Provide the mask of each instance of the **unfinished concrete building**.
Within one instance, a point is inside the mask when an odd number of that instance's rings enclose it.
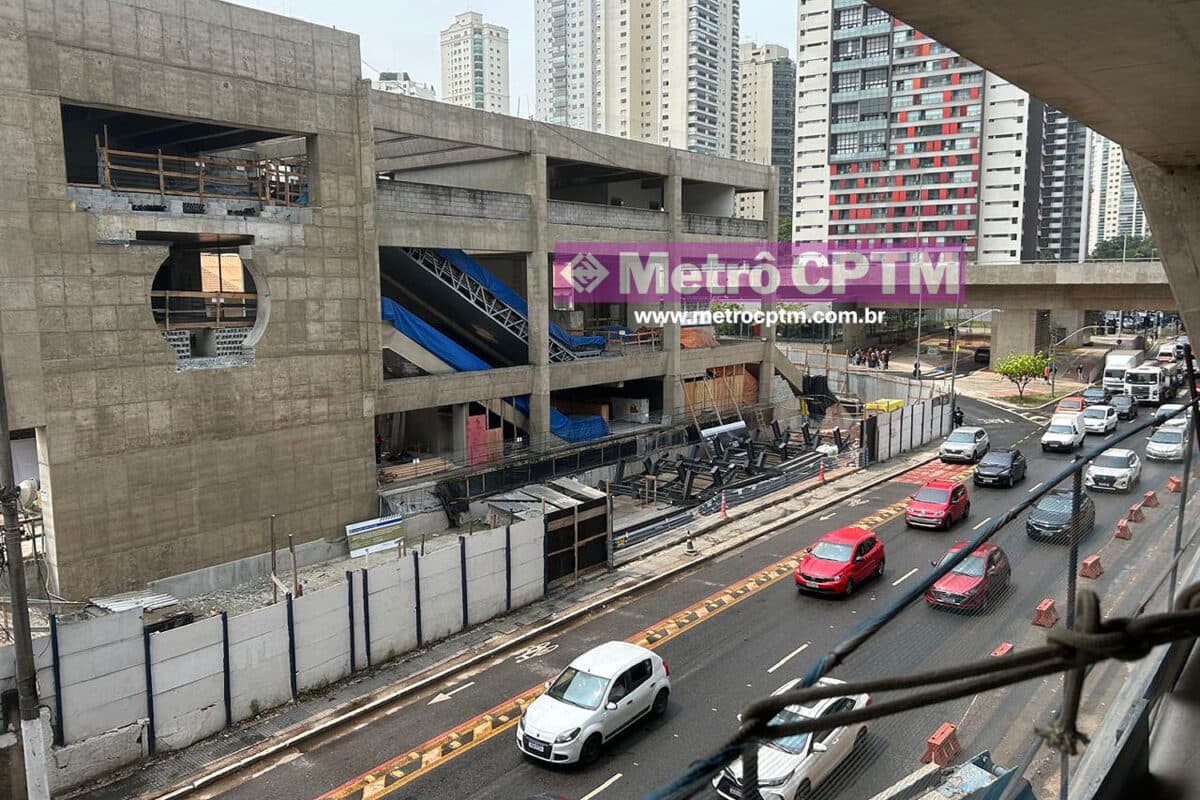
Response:
[[[550,255],[556,241],[764,240],[776,227],[776,175],[767,168],[371,90],[362,77],[356,35],[211,0],[85,0],[73,3],[19,0],[0,11],[6,46],[0,49],[0,327],[12,429],[35,450],[51,589],[74,598],[139,587],[148,580],[267,552],[270,519],[299,542],[344,538],[344,525],[380,514],[378,454],[392,487],[415,482],[501,485],[505,468],[521,463],[534,478],[629,455],[665,430],[682,430],[705,414],[767,412],[780,400],[774,372],[798,380],[770,338],[689,349],[687,329],[634,330],[625,306],[553,307]],[[740,192],[765,193],[769,219],[734,219]]]

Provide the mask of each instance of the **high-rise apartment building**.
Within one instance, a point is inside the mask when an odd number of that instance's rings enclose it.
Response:
[[[1098,241],[1124,236],[1135,237],[1149,236],[1150,232],[1144,212],[1129,170],[1124,161],[1122,147],[1093,131],[1089,137],[1091,180],[1087,250],[1090,255]]]
[[[374,87],[380,90],[430,100],[436,100],[435,88],[430,84],[413,80],[407,72],[380,72]]]
[[[722,156],[737,156],[738,0],[535,0],[537,118],[541,120]]]
[[[481,13],[467,12],[456,16],[454,22],[440,33],[442,69],[442,97],[445,102],[498,113],[509,113],[508,29],[504,27],[484,22]]]
[[[1022,91],[868,3],[842,0],[799,0],[793,238],[797,241],[863,242],[870,244],[963,244],[972,260],[1000,262],[1032,258],[1036,251],[1038,195],[1036,179],[1031,191],[1026,179],[1031,165],[1038,166],[1041,155],[1041,106]]]
[[[738,155],[740,159],[777,166],[781,190],[779,196],[779,219],[790,219],[792,206],[791,182],[794,153],[795,107],[795,66],[786,48],[778,45],[742,43],[740,47],[737,114],[738,130]],[[756,193],[743,193],[738,196],[738,216],[762,220],[763,195]]]
[[[1086,204],[1089,184],[1088,165],[1088,128],[1057,109],[1045,107],[1038,254],[1038,260],[1080,261],[1087,255]]]

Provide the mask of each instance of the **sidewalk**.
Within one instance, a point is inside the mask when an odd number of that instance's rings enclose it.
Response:
[[[1006,401],[1007,397],[1015,397],[1018,393],[1015,385],[1006,378],[990,371],[981,370],[965,375],[960,375],[956,380],[956,392],[965,396],[988,401],[1016,410],[1033,411],[1041,406],[1024,406]],[[1064,380],[1060,375],[1055,381],[1054,401],[1063,396],[1083,391],[1091,385],[1070,380]],[[1026,387],[1026,394],[1050,394],[1050,384],[1040,379],[1035,379]]]
[[[700,553],[688,557],[683,535],[665,534],[662,541],[652,540],[621,553],[622,564],[611,570],[580,579],[577,585],[560,588],[533,605],[478,626],[368,672],[363,672],[316,695],[306,696],[179,752],[163,754],[108,776],[109,784],[80,788],[65,796],[90,800],[131,800],[157,797],[179,786],[208,784],[205,776],[225,767],[244,766],[300,735],[313,734],[357,710],[364,711],[371,703],[382,704],[440,682],[449,674],[543,635],[549,628],[559,626],[615,600],[618,595],[632,594],[759,537],[781,529],[933,458],[936,449],[928,446],[883,465],[829,475],[826,484],[813,481],[787,488],[731,509],[723,525],[716,515],[692,529],[693,543]],[[804,486],[808,491],[795,495]]]

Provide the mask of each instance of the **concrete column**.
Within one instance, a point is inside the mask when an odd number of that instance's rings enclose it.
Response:
[[[681,326],[676,322],[668,322],[663,329],[663,349],[666,356],[666,371],[663,377],[663,388],[662,407],[664,424],[684,415],[682,390],[680,384],[680,344]],[[664,180],[664,207],[668,215],[668,243],[679,241],[683,234],[682,179],[678,170],[676,158],[673,154],[670,160],[669,173]],[[682,307],[678,301],[672,301],[667,309],[677,311]]]
[[[1200,331],[1200,224],[1200,170],[1195,167],[1159,167],[1126,149],[1125,156],[1157,246],[1162,257],[1164,268],[1183,321],[1189,332]]]
[[[528,308],[529,339],[528,358],[533,370],[530,398],[529,433],[533,447],[547,446],[550,428],[549,325],[551,294],[549,278],[549,254],[551,246],[549,238],[547,210],[547,161],[535,131],[531,135],[530,152],[527,157],[528,164],[526,190],[531,202],[531,251],[526,256],[526,297]]]
[[[992,363],[996,363],[1010,355],[1033,354],[1036,350],[1036,332],[1038,311],[1026,309],[1005,309],[1003,313],[992,314]]]
[[[867,348],[867,332],[865,324],[857,323],[842,325],[843,336],[842,340],[841,351],[847,352],[857,348]],[[862,308],[856,303],[832,303],[833,312],[852,311],[861,312]]]
[[[1064,336],[1068,336],[1081,328],[1086,324],[1085,311],[1073,309],[1069,310],[1052,310],[1051,315],[1051,329],[1063,328],[1062,337],[1052,331],[1053,341],[1057,341]],[[1061,346],[1065,348],[1072,348],[1078,346],[1088,339],[1091,331],[1087,331],[1071,338]]]
[[[777,356],[776,340],[777,326],[764,327],[764,350],[759,372],[759,389],[758,400],[761,405],[771,403],[774,377],[774,360]],[[774,243],[778,237],[779,180],[778,168],[770,167],[771,178],[770,184],[763,198],[764,218],[767,223],[768,243]],[[775,310],[777,304],[774,300],[762,302],[762,310],[767,311]]]
[[[468,448],[467,433],[467,424],[469,413],[469,404],[464,403],[452,405],[452,448],[454,455],[465,456]]]

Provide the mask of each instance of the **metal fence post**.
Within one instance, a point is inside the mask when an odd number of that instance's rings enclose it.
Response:
[[[152,667],[151,634],[148,630],[143,630],[145,680],[148,724],[147,731],[147,745],[148,753],[152,755],[156,752],[156,740]]]
[[[460,580],[461,598],[462,626],[465,630],[469,624],[469,609],[468,586],[466,536],[459,535],[460,555]]]
[[[368,570],[362,567],[361,572],[362,596],[362,606],[364,637],[364,649],[366,661],[366,665],[369,670],[372,666],[371,641],[370,628],[370,613],[368,579]]]
[[[293,700],[298,699],[298,689],[296,659],[296,650],[294,616],[293,601],[293,596],[290,592],[285,594],[287,627],[289,647],[288,646],[289,658],[290,688]]]
[[[220,615],[222,631],[223,684],[223,697],[226,727],[231,727],[233,723],[232,714],[231,689],[231,666],[229,644],[228,617],[227,612],[222,611]]]
[[[55,690],[55,724],[53,728],[55,739],[55,744],[60,747],[65,746],[65,726],[63,712],[62,683],[59,650],[59,641],[57,615],[52,613],[49,618],[52,665],[52,673]]]
[[[355,618],[353,582],[353,572],[346,569],[345,574],[347,589],[348,621],[349,643],[349,659],[350,673],[352,674],[357,671],[356,656]]]
[[[511,532],[511,526],[505,525],[505,606],[506,612],[511,611],[512,607],[512,555]]]
[[[415,612],[415,619],[417,646],[419,647],[423,646],[422,615],[421,607],[419,555],[415,550],[412,555],[413,561],[414,590]]]

